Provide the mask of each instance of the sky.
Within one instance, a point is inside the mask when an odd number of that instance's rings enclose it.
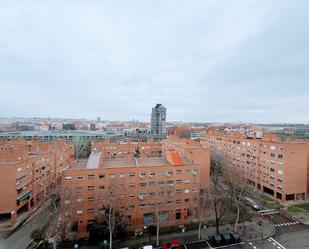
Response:
[[[42,117],[97,118],[112,120],[127,120],[136,119],[149,122],[151,109],[157,103],[162,103],[167,109],[167,121],[218,122],[276,122],[309,123],[309,0],[303,0],[194,0],[190,1],[174,0],[109,0],[33,0],[0,0],[0,117]]]

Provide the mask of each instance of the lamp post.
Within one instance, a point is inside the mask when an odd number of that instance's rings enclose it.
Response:
[[[207,225],[205,223],[203,226],[204,238],[205,241],[206,239],[206,233]]]
[[[146,244],[146,235],[147,227],[148,226],[144,225],[143,230],[144,236],[144,240]]]

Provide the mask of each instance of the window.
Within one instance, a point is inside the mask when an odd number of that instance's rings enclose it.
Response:
[[[184,192],[185,194],[190,193],[190,190],[189,189],[185,189]]]
[[[131,198],[135,197],[135,194],[133,193],[134,194],[130,194],[129,197]]]
[[[141,172],[140,175],[141,178],[143,178],[147,175],[146,174],[145,172]]]
[[[185,174],[190,174],[190,171],[192,170],[188,169],[185,169]]]
[[[90,190],[94,190],[94,186],[88,186],[88,188],[86,189]]]
[[[190,182],[190,180],[186,179],[184,181],[185,184],[189,184]]]
[[[283,163],[282,162],[278,162],[278,166],[283,166]]]
[[[69,200],[65,200],[64,204],[67,205],[71,203],[71,201]]]
[[[282,170],[278,170],[277,173],[281,175],[283,174],[283,171]]]
[[[82,176],[77,176],[77,180],[83,180],[85,178]]]
[[[101,190],[103,190],[105,187],[106,186],[100,185],[99,188]]]
[[[141,208],[145,208],[145,204],[143,203],[138,206]]]
[[[182,170],[176,170],[176,174],[181,174],[182,172]]]
[[[89,176],[88,174],[88,179],[94,179],[95,175],[91,174]]]
[[[149,172],[149,176],[151,177],[155,176],[155,172]]]
[[[155,196],[155,192],[149,192],[149,196]]]
[[[195,175],[198,173],[198,169],[192,169],[192,174]]]
[[[275,151],[273,150],[275,150],[275,146],[271,146],[271,148],[270,146],[271,150]]]
[[[278,185],[278,189],[282,190],[282,186],[280,185]]]
[[[130,183],[129,186],[129,188],[134,188],[135,186],[135,184],[134,183]]]
[[[182,182],[181,178],[180,180],[179,178],[177,181],[176,179],[176,184],[181,184]]]
[[[65,179],[67,181],[71,181],[72,179],[72,177],[70,176],[66,176]]]
[[[282,154],[278,154],[278,158],[281,159],[283,159],[283,155]]]
[[[124,173],[120,173],[119,177],[122,178],[123,178],[127,175]]]
[[[192,192],[197,193],[198,192],[198,188],[197,190],[196,188],[192,190]]]
[[[278,182],[283,182],[282,178],[278,178],[278,180],[277,178]]]
[[[77,209],[76,214],[82,214],[84,212],[82,210],[78,210]]]
[[[181,193],[181,189],[176,189],[176,193],[179,194]]]
[[[129,209],[134,209],[135,207],[135,205],[131,204],[129,205]]]
[[[135,172],[131,172],[129,175],[130,177],[134,177],[135,176]]]
[[[275,154],[273,153],[270,154],[271,157],[275,157]]]
[[[101,179],[105,177],[105,174],[99,174],[99,178]]]
[[[94,197],[88,197],[88,201],[90,202],[94,201]]]
[[[139,184],[141,187],[144,187],[148,184],[146,182],[142,182]]]

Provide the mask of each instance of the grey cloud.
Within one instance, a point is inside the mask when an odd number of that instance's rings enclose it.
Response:
[[[0,116],[60,116],[93,118],[100,116],[105,119],[121,120],[135,118],[148,121],[151,108],[155,103],[162,103],[168,107],[168,120],[202,121],[297,122],[309,122],[308,108],[309,102],[308,66],[309,62],[309,35],[307,25],[309,18],[306,12],[309,6],[308,0],[293,2],[285,0],[280,2],[266,0],[240,1],[177,1],[86,1],[32,0],[23,2],[13,0],[0,3],[0,91],[5,93],[0,99]]]

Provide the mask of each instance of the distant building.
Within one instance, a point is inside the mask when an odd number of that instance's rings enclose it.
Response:
[[[95,131],[96,129],[96,125],[93,123],[90,124],[90,129],[91,131]]]
[[[101,122],[101,118],[99,117],[97,117],[97,123],[100,123]]]
[[[153,109],[152,107],[151,122],[151,132],[152,134],[164,137],[166,136],[166,108],[161,104],[156,104],[156,105]]]

